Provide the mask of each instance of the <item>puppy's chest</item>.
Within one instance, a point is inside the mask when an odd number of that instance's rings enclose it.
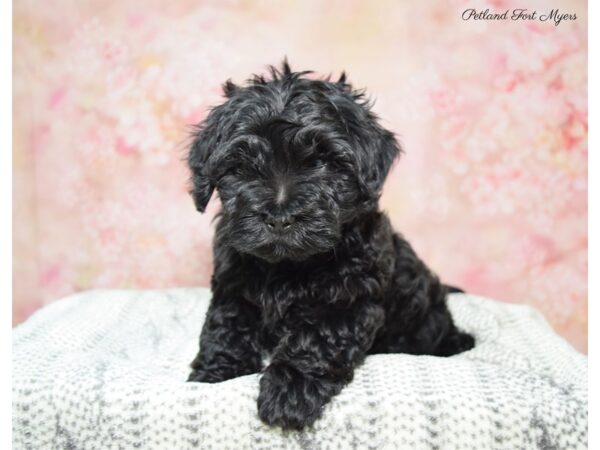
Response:
[[[384,272],[374,267],[369,268],[356,264],[349,269],[348,265],[335,265],[295,271],[274,271],[255,275],[245,291],[245,298],[260,308],[263,323],[268,327],[275,327],[283,322],[287,325],[293,322],[312,321],[328,311],[347,307],[359,299],[378,302],[382,300],[389,281]]]
[[[257,282],[247,291],[246,298],[260,308],[263,324],[268,328],[274,328],[278,325],[283,325],[282,322],[289,322],[291,313],[298,317],[303,317],[319,309],[319,302],[323,300],[315,282],[307,276],[282,277],[278,276],[270,276]]]

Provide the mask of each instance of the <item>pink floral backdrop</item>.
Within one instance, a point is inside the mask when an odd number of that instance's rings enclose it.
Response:
[[[402,141],[406,153],[390,174],[381,203],[398,230],[404,233],[424,259],[449,282],[500,300],[530,304],[543,311],[553,327],[581,351],[587,351],[587,4],[582,1],[470,1],[420,2],[343,0],[323,1],[191,1],[14,1],[14,276],[13,323],[20,323],[39,307],[76,291],[95,288],[156,288],[208,284],[211,271],[211,221],[219,203],[214,197],[206,216],[198,215],[187,193],[187,173],[183,164],[189,128],[220,100],[220,84],[229,77],[238,82],[287,56],[295,69],[312,69],[323,75],[345,69],[354,85],[367,88],[376,101],[374,109]],[[461,20],[462,11],[470,7],[495,11],[526,7],[539,13],[555,8],[578,15],[576,21],[550,22]]]

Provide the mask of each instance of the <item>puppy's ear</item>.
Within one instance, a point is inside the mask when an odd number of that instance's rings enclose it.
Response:
[[[191,182],[192,180],[192,188],[190,192],[198,211],[204,212],[215,188],[208,175],[207,170],[207,162],[212,141],[209,130],[209,127],[205,127],[205,124],[200,124],[193,141],[188,156],[188,166],[192,173]]]
[[[338,80],[334,84],[336,93],[330,96],[329,100],[336,112],[352,142],[352,149],[358,173],[358,179],[361,189],[369,200],[376,200],[379,196],[388,173],[394,161],[398,157],[402,150],[393,133],[380,126],[378,117],[371,111],[372,103],[367,97],[364,90],[355,90],[350,82],[348,82],[346,73],[342,72]]]
[[[190,192],[192,196],[197,210],[203,213],[215,189],[220,171],[218,155],[223,143],[228,141],[234,129],[235,119],[234,113],[237,108],[235,98],[241,88],[229,80],[224,83],[223,88],[224,93],[228,99],[223,103],[211,109],[206,118],[195,127],[187,159],[187,163],[191,173],[192,188]]]
[[[380,194],[387,176],[394,161],[400,154],[402,150],[393,133],[381,127],[377,124],[373,132],[369,133],[372,137],[367,141],[366,148],[366,164],[363,171],[364,182],[373,196],[378,197]]]
[[[376,116],[369,110],[369,105],[355,101],[346,103],[346,108],[338,107],[346,129],[353,141],[352,147],[357,166],[359,183],[368,200],[377,200],[380,194],[387,176],[394,161],[400,154],[402,150],[393,133],[380,126]]]
[[[211,160],[211,156],[217,151],[226,133],[229,121],[227,119],[227,103],[212,109],[204,121],[197,125],[195,129],[187,160],[188,166],[192,174],[191,180],[192,184],[191,194],[198,211],[204,212],[212,194],[215,189],[215,183],[213,178],[214,172],[214,161]]]

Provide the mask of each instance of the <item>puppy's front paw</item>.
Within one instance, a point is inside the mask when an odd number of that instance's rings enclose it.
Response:
[[[299,430],[314,423],[321,415],[323,407],[332,397],[340,391],[342,386],[324,379],[304,375],[288,365],[280,363],[275,363],[267,367],[260,381],[260,391],[258,399],[258,414],[262,421],[269,425],[279,426],[285,429],[294,429]]]

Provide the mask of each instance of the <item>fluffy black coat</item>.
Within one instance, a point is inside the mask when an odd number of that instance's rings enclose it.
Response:
[[[320,415],[325,404],[352,380],[354,369],[371,353],[404,353],[448,356],[473,348],[474,338],[456,329],[445,303],[448,290],[417,256],[407,241],[393,231],[387,216],[378,210],[378,200],[387,172],[401,150],[393,134],[380,126],[361,92],[354,91],[343,74],[338,81],[308,79],[307,72],[292,72],[285,61],[281,70],[271,68],[271,77],[256,76],[243,87],[228,82],[223,86],[227,101],[213,109],[197,130],[187,159],[192,173],[192,193],[197,209],[202,212],[216,187],[222,202],[214,243],[213,296],[201,335],[199,352],[193,363],[189,381],[212,383],[262,371],[257,413],[265,423],[298,430],[313,423]]]

